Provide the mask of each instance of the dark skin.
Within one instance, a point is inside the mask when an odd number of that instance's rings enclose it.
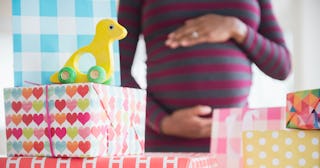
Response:
[[[204,43],[216,43],[225,42],[231,39],[240,44],[244,42],[247,32],[247,28],[245,24],[239,19],[235,17],[218,15],[214,14],[209,14],[191,19],[186,21],[184,25],[169,34],[165,44],[169,47],[173,49],[180,47],[188,47],[199,44]],[[212,111],[210,106],[203,105],[199,105],[194,107],[181,109],[175,111],[170,115],[166,116],[161,123],[161,130],[163,134],[187,138],[203,138],[210,137],[211,133],[211,128],[212,118],[206,118],[200,116],[209,115]],[[198,36],[196,37],[191,34],[196,31]]]

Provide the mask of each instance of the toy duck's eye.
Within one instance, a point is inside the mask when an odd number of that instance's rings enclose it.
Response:
[[[111,30],[115,27],[112,25],[110,25],[109,28]]]

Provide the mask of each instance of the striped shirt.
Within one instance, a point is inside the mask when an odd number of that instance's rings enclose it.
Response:
[[[139,36],[143,33],[146,44],[147,60],[147,84],[146,141],[146,151],[209,151],[210,138],[196,139],[188,139],[162,135],[159,130],[160,121],[166,116],[178,109],[200,105],[209,105],[216,108],[247,106],[247,100],[252,82],[252,75],[251,64],[253,63],[267,75],[275,79],[284,80],[290,72],[291,68],[290,54],[286,48],[282,32],[273,13],[270,0],[120,0],[118,18],[119,23],[125,26],[128,31],[128,36],[120,42],[120,57],[122,82],[123,86],[134,87],[139,87],[131,75],[131,69]],[[185,20],[210,13],[237,17],[247,24],[248,32],[243,44],[238,44],[232,40],[222,43],[206,43],[184,48],[170,49],[164,43],[169,33],[183,25]]]

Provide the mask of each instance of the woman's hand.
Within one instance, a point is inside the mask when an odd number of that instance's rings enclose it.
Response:
[[[176,111],[169,116],[165,117],[162,121],[161,124],[161,129],[163,134],[168,135],[189,138],[201,138],[210,137],[211,133],[211,128],[212,118],[208,118],[202,117],[200,116],[203,116],[211,114],[212,110],[213,109],[209,106],[205,106],[200,105],[190,108],[181,109]]]
[[[183,26],[179,28],[175,31],[169,34],[168,38],[165,43],[169,48],[186,47],[191,46],[202,43],[213,43],[224,42],[230,39],[234,39],[236,42],[241,43],[243,42],[247,33],[247,27],[242,21],[235,17],[218,15],[214,14],[209,14],[193,19],[187,20]]]

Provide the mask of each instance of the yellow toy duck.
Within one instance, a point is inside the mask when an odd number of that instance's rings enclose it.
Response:
[[[96,33],[91,43],[88,45],[81,48],[74,53],[72,55],[68,60],[60,71],[56,72],[49,78],[52,83],[73,83],[90,82],[108,84],[111,82],[114,71],[114,65],[113,50],[112,43],[116,40],[120,40],[126,37],[127,33],[126,29],[116,21],[112,19],[103,19],[97,24],[96,29]],[[80,56],[89,53],[93,55],[96,61],[96,65],[90,68],[87,74],[81,72],[77,66]]]

